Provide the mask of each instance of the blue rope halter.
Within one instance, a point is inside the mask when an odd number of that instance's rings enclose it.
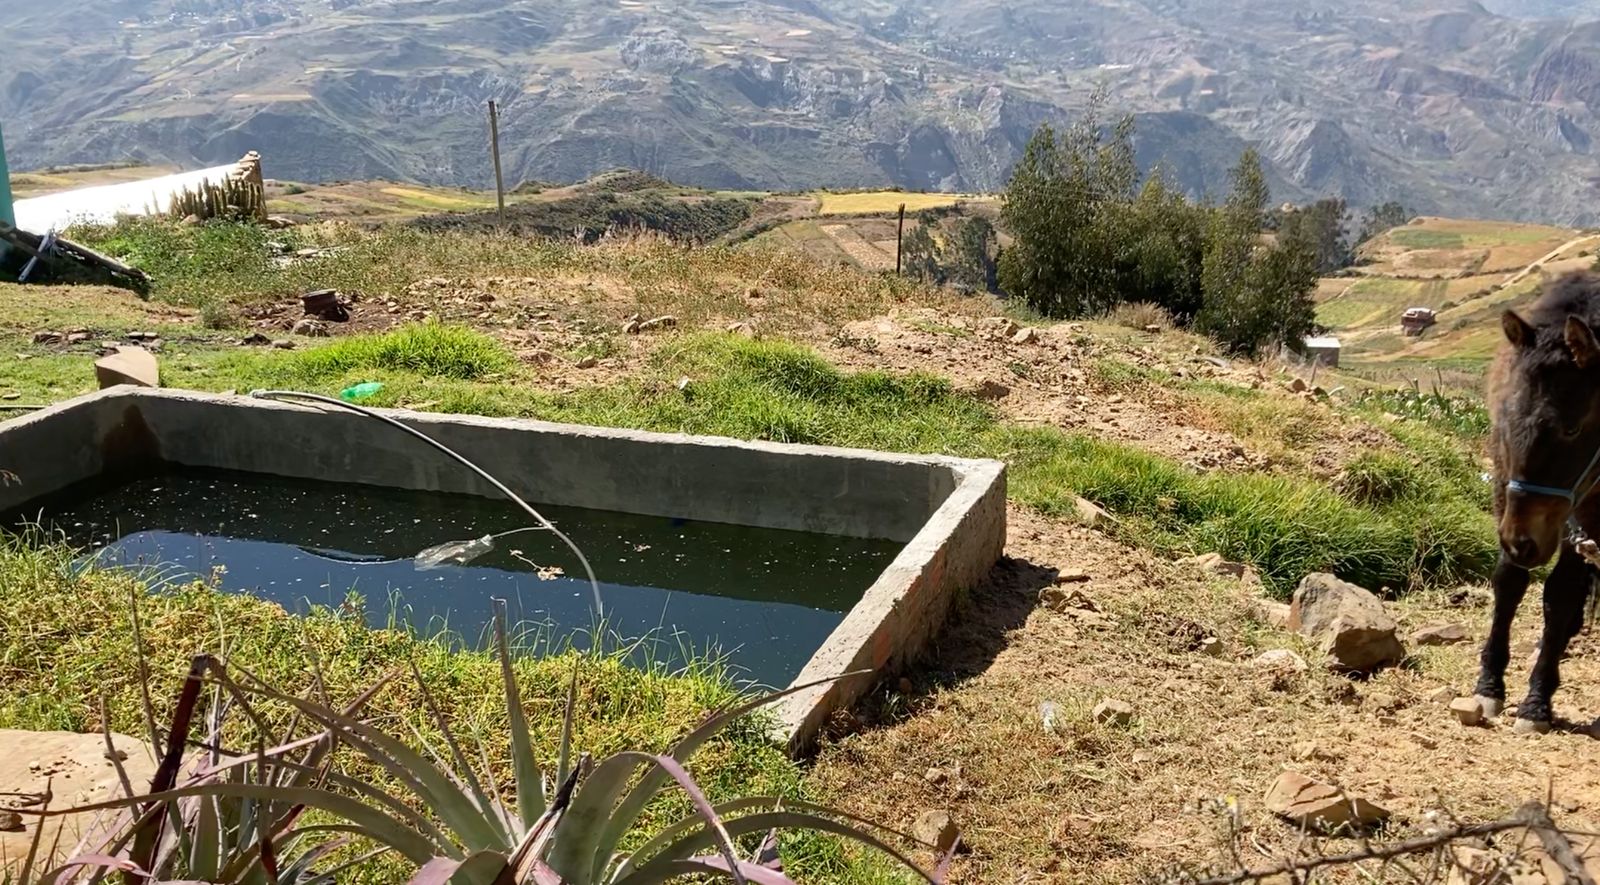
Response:
[[[1563,488],[1539,485],[1516,479],[1508,481],[1506,485],[1507,491],[1565,499],[1572,506],[1580,502],[1582,496],[1579,492],[1581,487],[1585,496],[1592,488],[1583,488],[1585,481],[1600,463],[1600,449],[1597,449],[1590,462],[1578,476],[1572,488]]]

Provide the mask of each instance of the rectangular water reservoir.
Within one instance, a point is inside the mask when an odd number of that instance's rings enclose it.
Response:
[[[999,557],[1005,540],[1004,466],[996,462],[761,443],[508,420],[385,411],[460,452],[533,502],[584,550],[600,581],[608,629],[622,636],[658,635],[657,660],[689,650],[723,653],[745,678],[776,687],[868,671],[791,697],[778,712],[797,749],[806,745],[831,712],[850,703],[878,679],[910,664],[942,623],[956,592],[978,581]],[[43,522],[100,562],[147,566],[173,574],[209,574],[218,566],[223,587],[271,598],[293,611],[312,603],[339,606],[353,589],[365,599],[368,617],[382,625],[391,615],[425,633],[447,628],[477,644],[493,598],[510,599],[514,616],[542,625],[554,641],[585,635],[595,624],[589,586],[574,555],[547,531],[525,531],[529,518],[462,466],[395,428],[353,413],[228,396],[119,387],[0,424],[0,513]],[[443,543],[497,535],[490,548],[467,561],[420,568],[416,554]]]
[[[277,477],[253,473],[181,468],[161,471],[104,488],[100,481],[55,494],[6,520],[15,529],[31,525],[85,552],[84,560],[181,582],[214,575],[221,588],[254,594],[300,612],[312,603],[340,609],[352,590],[362,596],[372,625],[404,624],[423,636],[448,630],[467,643],[482,646],[493,599],[507,599],[513,623],[538,630],[550,641],[589,647],[597,621],[591,588],[575,555],[546,530],[527,531],[528,514],[504,499]],[[599,578],[605,634],[620,640],[646,639],[636,654],[675,667],[691,653],[722,655],[737,678],[773,688],[787,687],[904,545],[891,541],[556,506],[539,506],[541,512],[580,545]],[[468,561],[418,562],[417,554],[451,539],[468,541],[494,537],[491,547]]]

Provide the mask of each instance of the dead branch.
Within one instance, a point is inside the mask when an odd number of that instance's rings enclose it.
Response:
[[[1435,834],[1383,845],[1363,844],[1362,848],[1341,854],[1289,859],[1270,867],[1255,869],[1244,869],[1215,877],[1183,880],[1190,885],[1239,885],[1285,875],[1297,881],[1321,868],[1352,865],[1370,861],[1390,862],[1407,856],[1436,851],[1455,842],[1488,836],[1515,829],[1528,829],[1539,837],[1547,853],[1563,870],[1570,885],[1596,885],[1573,850],[1567,834],[1554,823],[1542,802],[1528,802],[1509,818],[1488,822],[1458,826]]]

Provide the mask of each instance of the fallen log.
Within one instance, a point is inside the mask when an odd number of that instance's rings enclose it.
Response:
[[[0,242],[13,247],[32,257],[64,256],[92,270],[97,269],[129,284],[140,291],[146,291],[153,280],[143,271],[58,235],[54,237],[49,249],[45,249],[44,238],[0,220]]]

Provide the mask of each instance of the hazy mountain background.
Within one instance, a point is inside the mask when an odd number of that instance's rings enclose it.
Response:
[[[500,101],[509,178],[571,181],[619,165],[639,168],[685,183],[722,188],[792,189],[884,185],[964,191],[997,189],[1039,122],[1069,119],[1098,83],[1109,88],[1115,108],[1139,114],[1141,160],[1164,165],[1191,192],[1219,192],[1241,147],[1260,145],[1280,199],[1339,193],[1358,206],[1394,198],[1428,212],[1600,225],[1600,0],[1492,0],[1496,11],[1458,0],[521,0],[57,0],[10,10],[0,62],[0,111],[15,168],[132,159],[191,165],[229,161],[248,148],[263,151],[269,176],[309,180],[384,178],[482,186],[489,182],[483,104]]]

